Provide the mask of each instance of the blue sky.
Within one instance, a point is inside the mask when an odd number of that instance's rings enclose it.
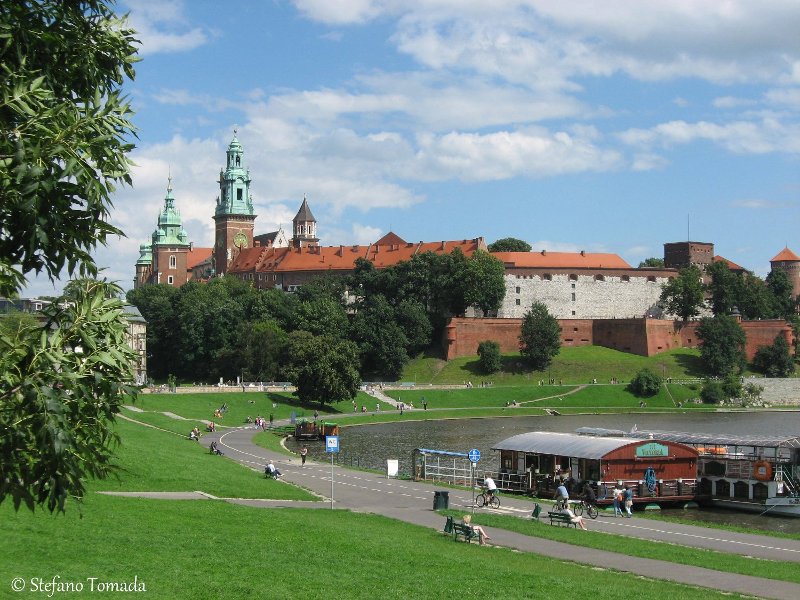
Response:
[[[107,277],[130,287],[139,248],[155,227],[170,170],[177,204],[191,239],[199,246],[211,246],[218,174],[235,127],[244,147],[257,214],[256,234],[289,227],[305,194],[317,221],[322,245],[372,242],[391,229],[408,241],[518,236],[538,250],[616,252],[634,266],[648,256],[662,256],[664,242],[690,239],[715,243],[715,252],[763,276],[770,261],[786,244],[799,253],[800,168],[800,4],[795,0],[642,0],[492,0],[239,0],[217,1],[121,0],[142,42],[136,80],[125,87],[135,107],[138,137],[132,186],[117,193],[112,220],[128,234],[95,254]],[[33,279],[27,295],[53,294],[51,285]]]

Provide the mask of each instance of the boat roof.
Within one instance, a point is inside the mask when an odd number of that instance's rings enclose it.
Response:
[[[580,458],[599,459],[616,449],[635,443],[634,439],[619,437],[601,437],[553,432],[543,432],[539,431],[515,435],[496,444],[491,449],[496,450],[508,450],[533,453],[550,454]]]
[[[792,448],[800,448],[800,437],[792,436],[779,437],[749,436],[703,433],[694,433],[648,430],[638,430],[625,434],[628,438],[643,439],[654,438],[660,440],[689,444],[740,446],[751,446],[775,448],[781,447]]]
[[[438,450],[430,449],[418,448],[414,451],[424,454],[438,455],[455,456],[462,457],[466,457],[469,455],[466,453]]]

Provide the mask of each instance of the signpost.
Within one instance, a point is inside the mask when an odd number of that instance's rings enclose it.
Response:
[[[471,449],[468,453],[468,457],[470,461],[471,465],[471,484],[473,495],[472,511],[474,514],[475,502],[475,471],[476,465],[479,461],[481,456],[479,449]]]
[[[333,470],[334,464],[334,453],[339,453],[339,436],[326,436],[326,452],[331,453],[331,509],[333,509],[333,496],[334,474]]]

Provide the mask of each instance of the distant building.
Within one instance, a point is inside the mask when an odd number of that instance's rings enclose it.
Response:
[[[800,295],[800,258],[791,250],[787,246],[774,257],[770,261],[771,267],[771,271],[782,270],[788,275],[793,287],[792,294],[795,299]]]

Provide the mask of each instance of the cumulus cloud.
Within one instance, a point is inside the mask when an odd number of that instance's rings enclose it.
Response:
[[[137,38],[141,41],[140,54],[145,55],[158,53],[181,52],[191,50],[205,44],[210,38],[211,34],[202,28],[189,25],[184,15],[184,3],[179,0],[126,0],[125,4],[130,8],[130,23],[137,33]]]

